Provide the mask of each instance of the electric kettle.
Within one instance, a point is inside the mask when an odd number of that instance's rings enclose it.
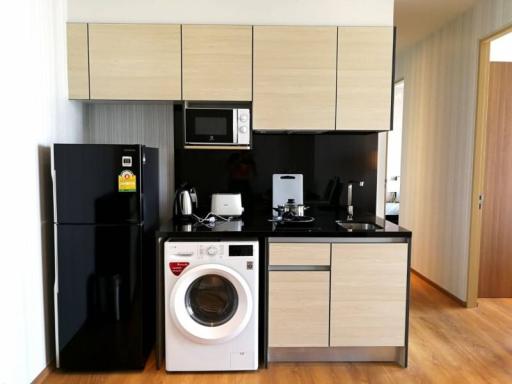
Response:
[[[186,184],[183,184],[177,189],[174,202],[174,218],[183,221],[190,221],[194,219],[192,215],[195,209],[197,209],[198,204],[197,193],[194,187],[190,187]]]

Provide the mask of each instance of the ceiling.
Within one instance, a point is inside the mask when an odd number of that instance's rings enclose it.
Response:
[[[395,24],[397,27],[397,51],[405,49],[421,40],[451,20],[463,13],[480,0],[395,0]]]

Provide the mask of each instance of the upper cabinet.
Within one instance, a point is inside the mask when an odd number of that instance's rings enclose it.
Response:
[[[391,104],[394,38],[394,32],[392,27],[339,27],[338,32],[338,67],[336,129],[356,131],[360,130],[373,131],[389,130],[391,123]]]
[[[88,46],[88,25],[84,23],[67,23],[67,39],[68,61],[68,97],[71,99],[89,99],[89,69]]]
[[[250,101],[252,97],[252,26],[237,26],[183,25],[182,30],[183,56],[183,100],[243,101]]]
[[[67,23],[69,99],[115,100],[253,101],[253,128],[257,130],[294,131],[387,131],[391,126],[394,40],[393,27],[344,27],[193,25],[137,24],[103,24]]]
[[[336,53],[337,27],[284,27],[254,26],[253,116],[253,129],[266,130],[335,130],[336,81]]]
[[[181,100],[181,27],[177,25],[143,24],[89,24],[90,99],[142,100]]]

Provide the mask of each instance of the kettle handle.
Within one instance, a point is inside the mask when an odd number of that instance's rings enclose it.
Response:
[[[180,212],[183,212],[183,191],[181,191],[178,196],[178,204]]]
[[[197,193],[196,189],[192,187],[189,192],[192,204],[196,207],[194,208],[198,208],[198,200]]]

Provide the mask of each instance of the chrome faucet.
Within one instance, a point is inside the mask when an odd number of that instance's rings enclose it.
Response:
[[[358,183],[360,187],[364,187],[364,181],[349,181],[348,183],[347,198],[347,221],[349,221],[353,220],[354,208],[352,202],[353,183],[354,184]]]

